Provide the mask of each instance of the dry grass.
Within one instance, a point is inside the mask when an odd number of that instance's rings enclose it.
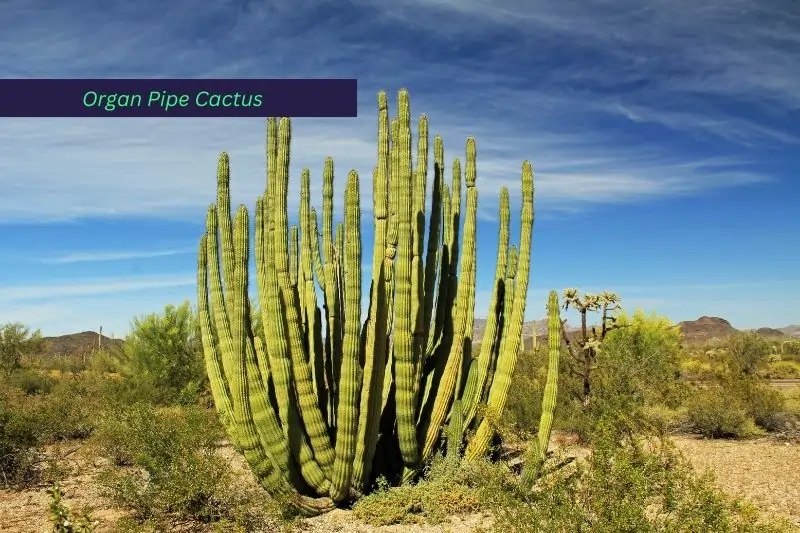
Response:
[[[699,472],[710,468],[715,473],[719,486],[729,494],[747,499],[763,511],[788,518],[800,528],[800,449],[799,443],[783,442],[767,438],[743,441],[710,440],[688,436],[680,436],[673,439],[676,445]]]

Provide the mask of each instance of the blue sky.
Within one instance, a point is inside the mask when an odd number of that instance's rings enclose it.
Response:
[[[485,316],[495,253],[497,194],[502,185],[511,187],[514,223],[519,221],[519,163],[530,158],[536,173],[536,221],[527,317],[541,317],[548,289],[617,290],[626,308],[654,310],[678,321],[706,315],[724,316],[739,328],[800,323],[797,249],[800,151],[800,11],[793,0],[760,2],[747,0],[657,0],[642,8],[639,0],[511,0],[277,1],[271,2],[219,1],[202,5],[186,0],[160,2],[5,0],[0,21],[0,77],[355,77],[360,81],[358,119],[296,119],[293,124],[292,187],[299,189],[299,170],[307,165],[316,179],[315,204],[320,202],[323,157],[336,158],[339,198],[350,167],[369,179],[375,156],[375,95],[386,88],[392,103],[399,87],[410,89],[413,116],[429,115],[431,132],[443,134],[448,164],[463,153],[466,135],[477,137],[480,202],[478,316]],[[23,321],[49,335],[92,329],[123,336],[132,317],[195,297],[195,252],[207,205],[214,200],[215,161],[220,151],[231,152],[234,202],[251,205],[263,186],[264,121],[256,119],[110,119],[3,119],[0,134],[0,322]],[[369,231],[370,181],[364,180],[365,230]]]

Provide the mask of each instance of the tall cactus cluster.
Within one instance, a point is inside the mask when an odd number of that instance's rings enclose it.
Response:
[[[253,236],[247,207],[231,212],[229,156],[219,157],[217,202],[208,209],[206,230],[198,250],[198,306],[206,364],[216,407],[234,445],[242,452],[258,480],[270,493],[308,515],[321,513],[368,490],[379,475],[395,482],[412,479],[440,449],[472,459],[486,455],[494,435],[490,413],[503,412],[520,347],[529,276],[534,207],[533,173],[529,162],[522,163],[522,199],[519,247],[509,245],[509,192],[501,189],[499,240],[491,301],[483,340],[473,351],[476,262],[476,218],[478,201],[475,140],[466,140],[464,176],[459,158],[452,161],[452,180],[446,180],[442,138],[434,136],[431,207],[426,207],[429,141],[427,117],[419,118],[416,156],[412,161],[412,134],[409,95],[404,89],[398,95],[397,116],[390,119],[386,94],[379,93],[377,162],[372,175],[373,224],[372,273],[365,319],[362,323],[362,291],[361,182],[356,171],[350,171],[344,186],[344,221],[334,221],[334,162],[326,159],[322,177],[321,232],[317,211],[312,207],[310,170],[302,170],[298,224],[290,226],[287,205],[290,159],[291,122],[287,118],[267,120],[267,184],[255,205]],[[257,300],[250,299],[250,248],[253,241]],[[447,424],[458,429],[445,442],[442,429]],[[462,216],[462,182],[465,187],[466,207]]]

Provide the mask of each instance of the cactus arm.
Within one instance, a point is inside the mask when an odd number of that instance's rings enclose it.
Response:
[[[443,176],[444,168],[444,156],[442,138],[437,135],[434,139],[434,177],[432,187],[432,202],[425,265],[424,309],[423,324],[426,330],[427,338],[426,348],[432,345],[436,332],[435,323],[433,323],[436,292],[436,283],[438,275],[438,265],[441,258],[442,195],[444,184]],[[426,355],[430,352],[426,349]]]
[[[520,348],[529,277],[530,257],[534,216],[533,203],[534,191],[532,167],[526,160],[523,164],[522,179],[523,204],[521,215],[521,233],[517,275],[515,279],[514,300],[506,342],[502,352],[498,357],[497,368],[490,390],[487,404],[489,409],[499,417],[503,412]],[[488,450],[494,431],[488,419],[484,418],[467,447],[464,455],[469,459],[476,459],[484,455]]]
[[[213,400],[222,422],[233,445],[238,448],[238,438],[230,394],[225,380],[217,342],[213,335],[209,305],[207,263],[207,236],[203,235],[200,241],[198,256],[198,319],[200,327],[206,369],[210,384]]]
[[[412,219],[413,215],[411,201],[398,202],[397,211],[398,226],[397,231],[398,241],[395,265],[396,291],[394,305],[395,325],[394,334],[394,371],[396,390],[396,406],[397,428],[400,450],[405,464],[410,467],[418,465],[419,455],[416,435],[415,374],[415,360],[412,317]],[[411,168],[411,146],[410,113],[407,91],[401,91],[398,97],[398,121],[397,134],[398,146],[397,165],[399,173],[397,177],[398,188],[405,191],[413,190],[413,174]]]
[[[326,475],[333,466],[334,454],[327,431],[327,427],[319,407],[313,388],[312,373],[303,343],[297,294],[289,284],[287,237],[287,212],[289,163],[290,123],[288,119],[281,119],[279,124],[278,161],[274,186],[273,210],[274,218],[274,252],[276,271],[286,328],[291,365],[300,413],[315,456]]]
[[[330,427],[334,427],[336,422],[335,412],[336,406],[336,395],[338,384],[334,370],[334,362],[340,359],[338,353],[341,349],[341,332],[338,311],[338,289],[336,276],[334,255],[333,214],[334,178],[334,164],[332,158],[326,158],[323,173],[323,228],[322,233],[324,285],[323,291],[326,327],[325,353],[326,379],[328,386],[328,423]]]
[[[469,320],[469,292],[470,274],[475,266],[475,240],[477,205],[477,192],[473,179],[467,189],[467,208],[464,237],[464,252],[461,257],[461,273],[456,293],[453,330],[450,336],[451,341],[445,346],[449,348],[443,373],[432,395],[432,403],[425,406],[426,411],[420,421],[420,439],[423,443],[422,456],[423,461],[430,459],[439,439],[441,428],[445,421],[457,388],[459,377],[463,364],[463,353],[466,327]],[[454,169],[460,169],[457,158],[454,162]]]
[[[521,484],[530,489],[538,477],[547,454],[550,439],[555,408],[558,384],[559,363],[561,348],[561,329],[562,325],[559,310],[558,295],[557,291],[551,291],[548,300],[548,370],[537,437],[532,440],[521,476]]]
[[[218,157],[217,170],[217,192],[218,230],[222,253],[222,268],[223,276],[226,281],[233,278],[233,237],[231,221],[230,170],[230,164],[229,155],[224,152]],[[226,298],[226,310],[231,298],[230,287],[224,287]]]
[[[412,292],[411,322],[413,329],[412,335],[415,355],[414,393],[416,406],[416,398],[419,393],[421,376],[423,371],[424,357],[424,349],[426,345],[428,324],[424,322],[425,310],[425,277],[423,258],[423,252],[425,241],[425,213],[428,159],[428,124],[426,115],[422,115],[419,120],[416,166],[414,176],[412,196],[412,216],[411,220],[412,234],[412,253],[411,272]]]
[[[357,488],[361,488],[368,482],[378,438],[379,423],[384,405],[383,401],[384,391],[388,392],[385,380],[387,365],[387,331],[384,325],[387,321],[386,289],[384,270],[384,264],[386,244],[386,228],[388,213],[388,176],[389,134],[388,104],[386,94],[382,91],[378,97],[378,145],[377,164],[373,171],[373,209],[374,237],[369,312],[364,353],[363,387],[361,396],[360,415],[353,475],[353,482]]]
[[[345,216],[344,271],[344,306],[345,310],[343,354],[341,372],[341,387],[337,412],[337,422],[336,456],[331,489],[331,496],[334,501],[340,501],[348,494],[352,477],[358,427],[359,397],[361,390],[361,369],[359,365],[361,323],[361,251],[359,178],[355,171],[350,171],[346,187]]]
[[[500,298],[503,298],[503,287],[509,243],[509,231],[510,213],[508,188],[502,187],[500,195],[500,224],[496,265],[495,280],[483,340],[480,347],[480,353],[470,366],[468,379],[463,396],[464,419],[463,423],[464,427],[469,427],[474,418],[492,361],[492,354],[497,350],[496,341],[499,328],[499,314],[502,310]]]
[[[318,326],[316,322],[318,306],[317,305],[313,263],[314,259],[312,239],[317,238],[312,233],[310,198],[310,173],[309,169],[304,169],[301,176],[300,210],[299,214],[300,234],[300,256],[298,278],[299,284],[298,289],[301,305],[301,316],[303,321],[305,333],[305,341],[313,371],[313,386],[320,410],[324,413],[326,409],[326,395],[324,379],[324,358],[321,345],[317,343]]]

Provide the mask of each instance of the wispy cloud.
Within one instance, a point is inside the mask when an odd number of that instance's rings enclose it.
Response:
[[[188,1],[171,2],[158,17],[134,8],[86,9],[86,16],[41,2],[10,0],[0,27],[0,53],[9,60],[6,76],[188,76],[358,76],[362,94],[358,119],[295,120],[292,171],[308,165],[318,180],[324,157],[335,156],[339,175],[354,167],[367,179],[374,164],[375,90],[410,87],[414,114],[428,112],[433,133],[444,133],[448,159],[463,152],[463,139],[470,134],[477,137],[482,194],[493,198],[501,184],[517,190],[520,161],[530,158],[537,169],[539,208],[576,210],[591,204],[629,202],[763,182],[769,174],[751,160],[722,165],[709,160],[737,152],[741,145],[797,142],[778,112],[800,109],[798,68],[790,68],[800,56],[792,17],[773,17],[755,2],[659,3],[644,8],[630,0],[617,4],[590,0],[577,9],[560,2],[409,0],[391,3],[355,2],[335,13],[325,1],[277,2],[269,4],[221,2],[201,15]],[[0,200],[0,220],[59,220],[95,216],[197,217],[198,210],[213,200],[215,158],[224,149],[232,154],[234,201],[251,203],[264,184],[263,123],[249,120],[106,120],[6,120],[0,135],[0,169],[5,193]],[[719,138],[722,144],[708,145],[702,156],[675,139],[631,135],[630,125],[652,125]],[[729,106],[707,104],[709,96],[732,102],[745,99],[763,107],[760,117],[745,115]],[[559,47],[595,60],[573,66]],[[458,16],[458,24],[440,24],[446,13]],[[477,46],[487,36],[495,36],[493,47]],[[295,209],[297,180],[289,200]],[[766,23],[784,20],[768,33]]]
[[[27,285],[10,285],[0,286],[0,303],[12,303],[33,300],[83,296],[91,296],[113,294],[179,287],[195,285],[197,280],[195,275],[173,275],[171,276],[149,276],[97,279],[87,280],[73,279],[57,282]]]
[[[145,250],[86,252],[77,252],[41,259],[41,262],[47,264],[69,264],[74,263],[97,262],[123,261],[135,259],[148,259],[195,253],[197,248],[179,248],[168,250]]]

